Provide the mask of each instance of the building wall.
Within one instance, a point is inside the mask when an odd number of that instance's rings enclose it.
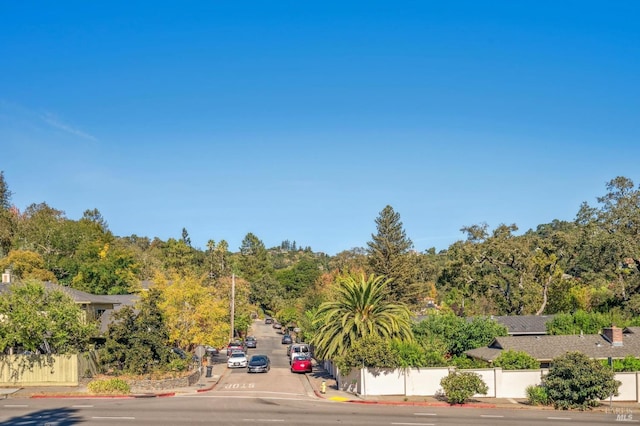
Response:
[[[341,390],[347,391],[365,396],[401,395],[406,396],[437,396],[443,392],[439,382],[455,368],[450,368],[369,369],[352,370],[347,377],[341,377],[337,371],[333,370]],[[525,399],[527,386],[539,385],[543,376],[548,373],[548,369],[530,370],[509,370],[505,371],[499,368],[483,369],[459,370],[477,373],[488,386],[488,395],[474,395],[478,397],[516,398]],[[619,395],[612,398],[613,401],[633,401],[640,402],[640,372],[616,373],[614,378],[620,381]]]

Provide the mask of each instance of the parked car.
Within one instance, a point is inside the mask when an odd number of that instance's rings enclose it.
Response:
[[[286,334],[282,336],[281,343],[282,344],[292,344],[293,342],[293,340],[290,335]]]
[[[282,326],[280,323],[276,322],[274,322],[272,326],[275,329],[279,330],[283,327]]]
[[[270,358],[266,355],[253,355],[250,360],[248,364],[248,373],[253,373],[253,372],[257,373],[262,372],[267,373],[270,369]]]
[[[312,360],[310,356],[306,354],[302,354],[293,360],[291,364],[291,372],[312,373]]]
[[[257,346],[257,341],[256,337],[252,336],[247,336],[244,341],[246,348],[256,348]]]
[[[240,341],[235,341],[228,344],[227,349],[227,357],[231,356],[231,354],[235,351],[237,351],[246,352],[246,348],[244,342]]]
[[[303,354],[305,354],[311,356],[311,349],[309,345],[307,344],[302,343],[300,344],[292,344],[291,348],[289,352],[290,359],[290,363],[292,363],[295,357],[297,357]]]
[[[265,320],[265,324],[273,324],[273,318],[269,317],[266,317]]]
[[[248,363],[247,357],[244,352],[240,351],[233,351],[227,361],[227,368],[243,368],[247,367]]]

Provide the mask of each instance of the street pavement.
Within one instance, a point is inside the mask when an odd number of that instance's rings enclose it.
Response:
[[[310,394],[316,398],[334,402],[365,404],[398,405],[429,406],[448,407],[448,403],[435,397],[423,396],[361,396],[339,390],[333,377],[319,365],[314,364],[313,372],[306,375],[311,390]],[[146,393],[134,393],[127,395],[109,396],[113,398],[139,398],[170,397],[178,395],[199,393],[212,391],[227,372],[226,363],[220,363],[212,364],[211,377],[207,377],[206,367],[202,367],[202,374],[198,382],[191,386]],[[105,398],[105,396],[90,395],[85,384],[80,386],[64,387],[53,386],[49,387],[0,388],[0,399],[7,398]],[[506,398],[475,398],[465,404],[455,406],[460,407],[481,408],[553,410],[553,408],[528,405],[525,400]],[[615,402],[611,405],[603,402],[600,407],[595,407],[595,411],[606,411],[614,409],[635,410],[640,409],[640,404],[633,402]]]

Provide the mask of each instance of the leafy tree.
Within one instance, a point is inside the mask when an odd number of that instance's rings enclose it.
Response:
[[[275,272],[275,277],[280,283],[281,287],[283,287],[285,294],[289,298],[295,298],[305,294],[308,289],[313,287],[314,284],[321,274],[318,263],[306,258],[304,258],[295,263],[292,267]]]
[[[569,352],[554,359],[548,374],[543,379],[543,384],[546,388],[549,397],[556,408],[565,409],[575,408],[584,409],[598,405],[598,401],[608,398],[612,395],[617,395],[621,382],[615,380],[613,371],[595,360],[588,358],[585,354],[578,352]]]
[[[431,315],[413,326],[414,337],[424,345],[433,345],[434,341],[439,343],[443,348],[447,357],[463,356],[465,351],[488,345],[496,336],[507,336],[507,329],[490,318],[484,317],[475,317],[469,320],[458,317],[451,313],[445,313]]]
[[[428,367],[433,365],[433,360],[430,356],[429,350],[415,341],[402,341],[396,339],[390,342],[390,351],[395,354],[397,361],[395,367],[407,368],[414,367]]]
[[[215,287],[204,285],[203,281],[191,276],[181,276],[175,273],[169,281],[158,275],[154,280],[157,287],[161,293],[161,297],[158,302],[158,306],[162,311],[168,334],[168,339],[176,346],[190,350],[199,344],[205,344],[217,347],[223,346],[227,341],[230,334],[229,299],[227,292]]]
[[[378,233],[372,235],[372,241],[368,242],[368,259],[369,265],[374,274],[382,276],[389,280],[388,289],[390,301],[400,302],[416,306],[420,297],[419,291],[414,284],[412,264],[409,251],[413,248],[413,243],[406,235],[399,214],[388,204],[379,214],[375,221]]]
[[[53,273],[45,268],[44,260],[40,254],[31,251],[23,250],[11,250],[6,258],[0,258],[0,270],[11,269],[12,274],[20,280],[29,279],[35,279],[41,281],[55,281],[56,279]]]
[[[282,288],[273,277],[273,269],[269,254],[262,241],[254,234],[248,233],[243,240],[240,249],[240,255],[238,261],[238,269],[239,275],[251,284],[250,302],[258,304],[264,311],[270,311],[273,307],[271,298],[265,296],[271,294],[279,295],[283,293],[279,290]]]
[[[500,367],[504,370],[515,370],[536,369],[540,369],[540,363],[533,357],[527,353],[522,351],[507,350],[502,352],[494,361],[493,366]]]
[[[385,338],[398,338],[406,340],[412,340],[410,312],[405,305],[390,303],[386,297],[386,282],[383,277],[371,275],[367,278],[363,275],[358,276],[346,275],[338,278],[335,291],[336,299],[320,304],[314,324],[318,326],[317,332],[312,341],[316,348],[316,353],[320,358],[328,359],[345,354],[353,345],[356,341],[367,336],[375,335]]]
[[[89,349],[90,339],[97,333],[97,324],[87,321],[83,311],[73,300],[69,295],[59,290],[45,288],[42,282],[35,280],[27,280],[23,282],[10,284],[8,292],[0,293],[0,312],[2,316],[2,327],[0,327],[0,352],[10,348],[21,347],[32,352],[57,353],[75,353]]]
[[[440,383],[443,389],[448,402],[451,404],[462,404],[464,403],[475,394],[481,394],[486,395],[488,391],[488,387],[486,384],[478,374],[471,372],[460,372],[454,371],[449,373],[449,375],[443,378]]]
[[[110,325],[106,337],[105,345],[101,350],[101,360],[106,367],[116,372],[122,372],[134,374],[147,374],[167,367],[171,359],[171,353],[169,345],[169,335],[165,323],[164,316],[158,305],[161,299],[161,293],[156,289],[152,288],[145,294],[137,305],[137,310],[130,306],[125,306],[113,314],[114,321]]]
[[[586,312],[581,310],[571,314],[556,314],[553,319],[546,324],[547,334],[560,335],[565,335],[585,333],[586,334],[597,334],[605,327],[609,326],[613,323],[624,325],[623,318],[614,319],[611,314],[605,314],[597,312]]]
[[[72,286],[77,289],[94,294],[129,294],[137,281],[138,266],[135,262],[134,254],[116,240],[109,238],[110,242],[102,240],[88,241],[79,245],[77,252],[77,257],[80,261],[76,275],[72,278]]]
[[[376,368],[396,368],[400,363],[397,352],[392,350],[389,340],[385,339],[378,335],[369,335],[354,343],[349,351],[336,359],[336,363],[341,372],[346,375],[353,368],[367,367]]]

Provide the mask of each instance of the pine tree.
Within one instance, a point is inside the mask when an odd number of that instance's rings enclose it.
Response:
[[[367,243],[368,262],[374,274],[383,276],[389,280],[389,299],[396,302],[401,302],[413,305],[417,303],[417,293],[413,287],[411,260],[410,256],[413,243],[406,235],[399,214],[388,204],[380,213],[376,220],[377,234],[372,234],[372,241]]]

